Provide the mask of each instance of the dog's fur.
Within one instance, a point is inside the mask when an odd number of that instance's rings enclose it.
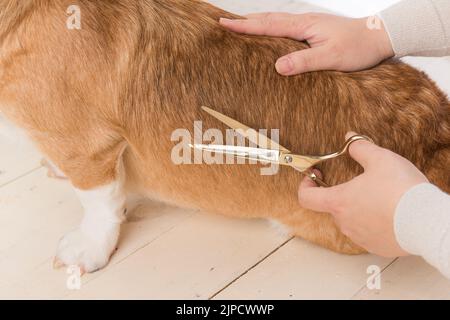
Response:
[[[77,189],[92,190],[118,180],[118,164],[123,160],[128,188],[178,204],[232,216],[249,218],[258,217],[275,219],[288,226],[294,234],[335,251],[352,254],[364,252],[338,231],[330,215],[300,209],[297,199],[297,189],[302,176],[286,167],[276,176],[260,176],[258,166],[243,165],[219,166],[195,165],[174,165],[170,158],[172,148],[171,133],[178,128],[192,128],[194,121],[203,119],[205,128],[226,128],[200,111],[200,106],[207,105],[254,128],[280,128],[280,143],[300,154],[321,154],[337,150],[341,146],[346,132],[352,130],[372,137],[376,143],[409,158],[435,185],[450,193],[450,105],[445,96],[426,75],[396,60],[390,60],[370,70],[355,73],[319,72],[284,78],[275,72],[274,63],[279,56],[307,47],[304,43],[289,40],[239,35],[225,30],[217,24],[220,17],[237,17],[198,0],[118,0],[102,1],[0,0],[0,109],[14,122],[25,129],[41,149],[66,175]],[[354,161],[344,157],[320,165],[326,181],[333,185],[349,180],[362,171]],[[82,30],[66,29],[66,8],[78,3],[82,14]]]

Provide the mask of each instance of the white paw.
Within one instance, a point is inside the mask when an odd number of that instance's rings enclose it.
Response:
[[[117,230],[111,230],[104,236],[96,235],[95,238],[89,236],[79,229],[77,229],[67,234],[60,240],[55,259],[55,267],[59,267],[63,265],[68,266],[79,266],[83,273],[86,272],[90,273],[98,270],[106,266],[109,260],[111,255],[115,250],[119,232],[118,227]]]

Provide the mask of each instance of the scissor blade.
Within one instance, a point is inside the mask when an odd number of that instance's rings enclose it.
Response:
[[[250,142],[263,148],[268,147],[288,153],[291,153],[288,149],[280,145],[266,136],[251,128],[231,118],[220,113],[205,106],[203,106],[202,109],[203,110],[237,132],[237,133],[242,135],[250,141]],[[267,142],[266,145],[262,145],[263,140]],[[250,133],[252,132],[257,134],[255,135]]]
[[[280,163],[280,158],[281,152],[277,150],[266,149],[258,148],[244,147],[223,145],[219,145],[191,144],[190,147],[196,149],[209,152],[213,152],[227,155],[231,155],[237,157],[244,158],[249,160],[276,163]]]

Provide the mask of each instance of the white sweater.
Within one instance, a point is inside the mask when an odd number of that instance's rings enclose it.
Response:
[[[421,184],[414,187],[403,195],[396,209],[394,221],[396,237],[401,247],[406,251],[412,254],[421,256],[443,274],[450,279],[450,196],[431,184]],[[383,21],[391,40],[396,56],[401,57],[406,55],[437,56],[450,55],[450,0],[405,0],[379,14]]]
[[[450,55],[450,0],[404,0],[380,13],[379,15],[384,22],[392,43],[394,51],[397,57],[409,55],[426,56],[443,56]]]
[[[435,267],[450,280],[450,196],[431,184],[421,184],[414,187],[404,194],[397,206],[394,221],[395,234],[398,242],[403,249],[412,254],[421,256],[429,263]]]

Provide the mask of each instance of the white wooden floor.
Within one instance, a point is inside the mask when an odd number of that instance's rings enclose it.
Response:
[[[124,226],[118,250],[108,267],[101,271],[83,276],[80,290],[68,290],[66,283],[69,276],[65,270],[53,270],[51,264],[58,240],[64,233],[76,227],[82,215],[82,210],[68,182],[47,178],[45,169],[40,166],[40,155],[29,146],[8,142],[0,137],[0,298],[9,299],[19,298],[70,299],[86,298],[91,299],[175,298],[180,299],[348,299],[426,299],[431,298],[450,299],[450,283],[419,258],[385,259],[371,255],[353,256],[338,255],[297,239],[290,240],[279,234],[264,221],[241,221],[170,207],[155,203],[147,203],[130,214],[130,219]],[[378,291],[366,288],[367,268],[372,265],[378,266],[381,271],[381,287]],[[442,75],[442,65],[437,66],[441,83],[449,89],[450,80]],[[433,61],[426,63],[418,62],[426,68],[438,62]]]

